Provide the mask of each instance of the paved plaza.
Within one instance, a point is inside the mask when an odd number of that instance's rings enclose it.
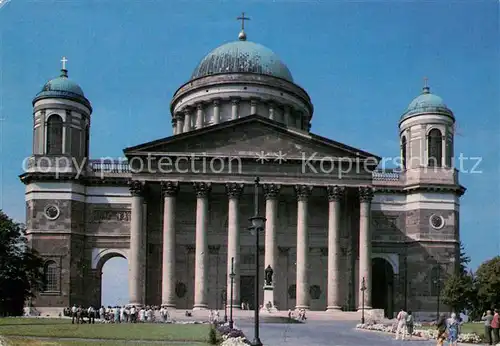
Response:
[[[404,341],[394,340],[394,335],[367,331],[354,330],[357,321],[332,321],[312,320],[302,324],[270,324],[263,323],[260,327],[260,335],[262,343],[266,346],[329,346],[368,345],[372,346],[403,345],[419,345],[423,346],[434,345],[436,341],[430,340],[420,340]],[[254,331],[253,328],[253,321],[249,319],[237,321],[237,327],[243,330],[249,340],[253,340]]]

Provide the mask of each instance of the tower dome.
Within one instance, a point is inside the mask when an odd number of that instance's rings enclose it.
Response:
[[[433,113],[444,114],[449,116],[453,118],[453,113],[447,106],[444,102],[442,98],[430,92],[430,88],[426,85],[422,88],[422,93],[414,99],[412,101],[409,105],[406,110],[401,117],[401,121],[413,116],[417,114],[426,113]]]
[[[90,103],[86,97],[81,87],[75,82],[68,78],[68,72],[64,67],[61,71],[61,75],[48,81],[42,88],[42,89],[36,96],[33,100],[33,104],[39,100],[47,98],[60,98],[67,99],[80,102],[90,108]]]
[[[240,33],[240,40],[227,43],[216,48],[203,58],[192,74],[191,79],[194,79],[216,74],[239,73],[247,73],[262,74],[276,77],[284,79],[290,82],[294,82],[291,72],[279,57],[271,50],[263,45],[246,40],[246,35]]]

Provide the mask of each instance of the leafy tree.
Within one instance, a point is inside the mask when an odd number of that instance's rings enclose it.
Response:
[[[500,301],[500,255],[482,263],[476,272],[476,278],[475,283],[477,291],[477,296],[480,303],[478,307],[484,311],[485,310],[490,309],[498,305]]]
[[[0,315],[4,316],[13,315],[22,315],[24,304],[27,298],[32,297],[34,292],[42,286],[43,282],[43,261],[32,249],[28,247],[24,225],[16,223],[0,210]]]
[[[450,276],[445,283],[442,293],[443,299],[443,303],[451,307],[454,312],[461,312],[467,309],[471,309],[474,304],[475,288],[472,273],[467,273],[463,274],[461,273]]]
[[[473,273],[467,271],[467,266],[470,262],[470,258],[466,253],[462,242],[460,245],[459,266],[459,270],[447,278],[441,293],[442,293],[443,303],[451,307],[456,312],[461,312],[467,309],[470,309],[474,306],[476,293],[475,289]]]

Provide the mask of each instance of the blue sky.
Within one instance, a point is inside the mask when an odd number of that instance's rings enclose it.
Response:
[[[319,1],[225,1],[35,1],[13,0],[0,8],[0,75],[1,177],[0,207],[17,220],[24,220],[24,187],[18,180],[22,161],[32,149],[32,117],[31,100],[47,80],[58,75],[62,55],[68,58],[69,76],[81,85],[94,108],[91,131],[91,157],[121,156],[123,148],[171,135],[169,102],[176,89],[187,80],[202,57],[218,45],[236,39],[240,25],[235,18],[244,10],[251,19],[247,26],[248,39],[263,44],[276,52],[291,70],[296,82],[308,91],[314,104],[313,132],[382,156],[398,156],[398,119],[410,101],[420,93],[424,75],[428,77],[431,90],[442,97],[455,114],[458,124],[455,151],[467,157],[482,157],[478,174],[463,173],[459,179],[469,189],[461,201],[461,235],[474,266],[500,252],[499,192],[499,58],[498,1],[441,1],[423,2],[375,1],[355,2]],[[125,261],[113,261],[126,272]]]

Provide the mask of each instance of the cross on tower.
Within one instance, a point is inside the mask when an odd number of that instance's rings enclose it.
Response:
[[[61,60],[62,64],[62,69],[65,70],[66,70],[66,62],[69,60],[65,59],[67,58],[63,56]]]
[[[424,77],[424,88],[428,88],[428,78],[426,77]]]
[[[239,17],[237,17],[237,20],[241,20],[242,24],[242,31],[244,31],[244,24],[245,20],[250,20],[250,18],[246,17],[245,16],[245,12],[242,12],[242,15]]]

